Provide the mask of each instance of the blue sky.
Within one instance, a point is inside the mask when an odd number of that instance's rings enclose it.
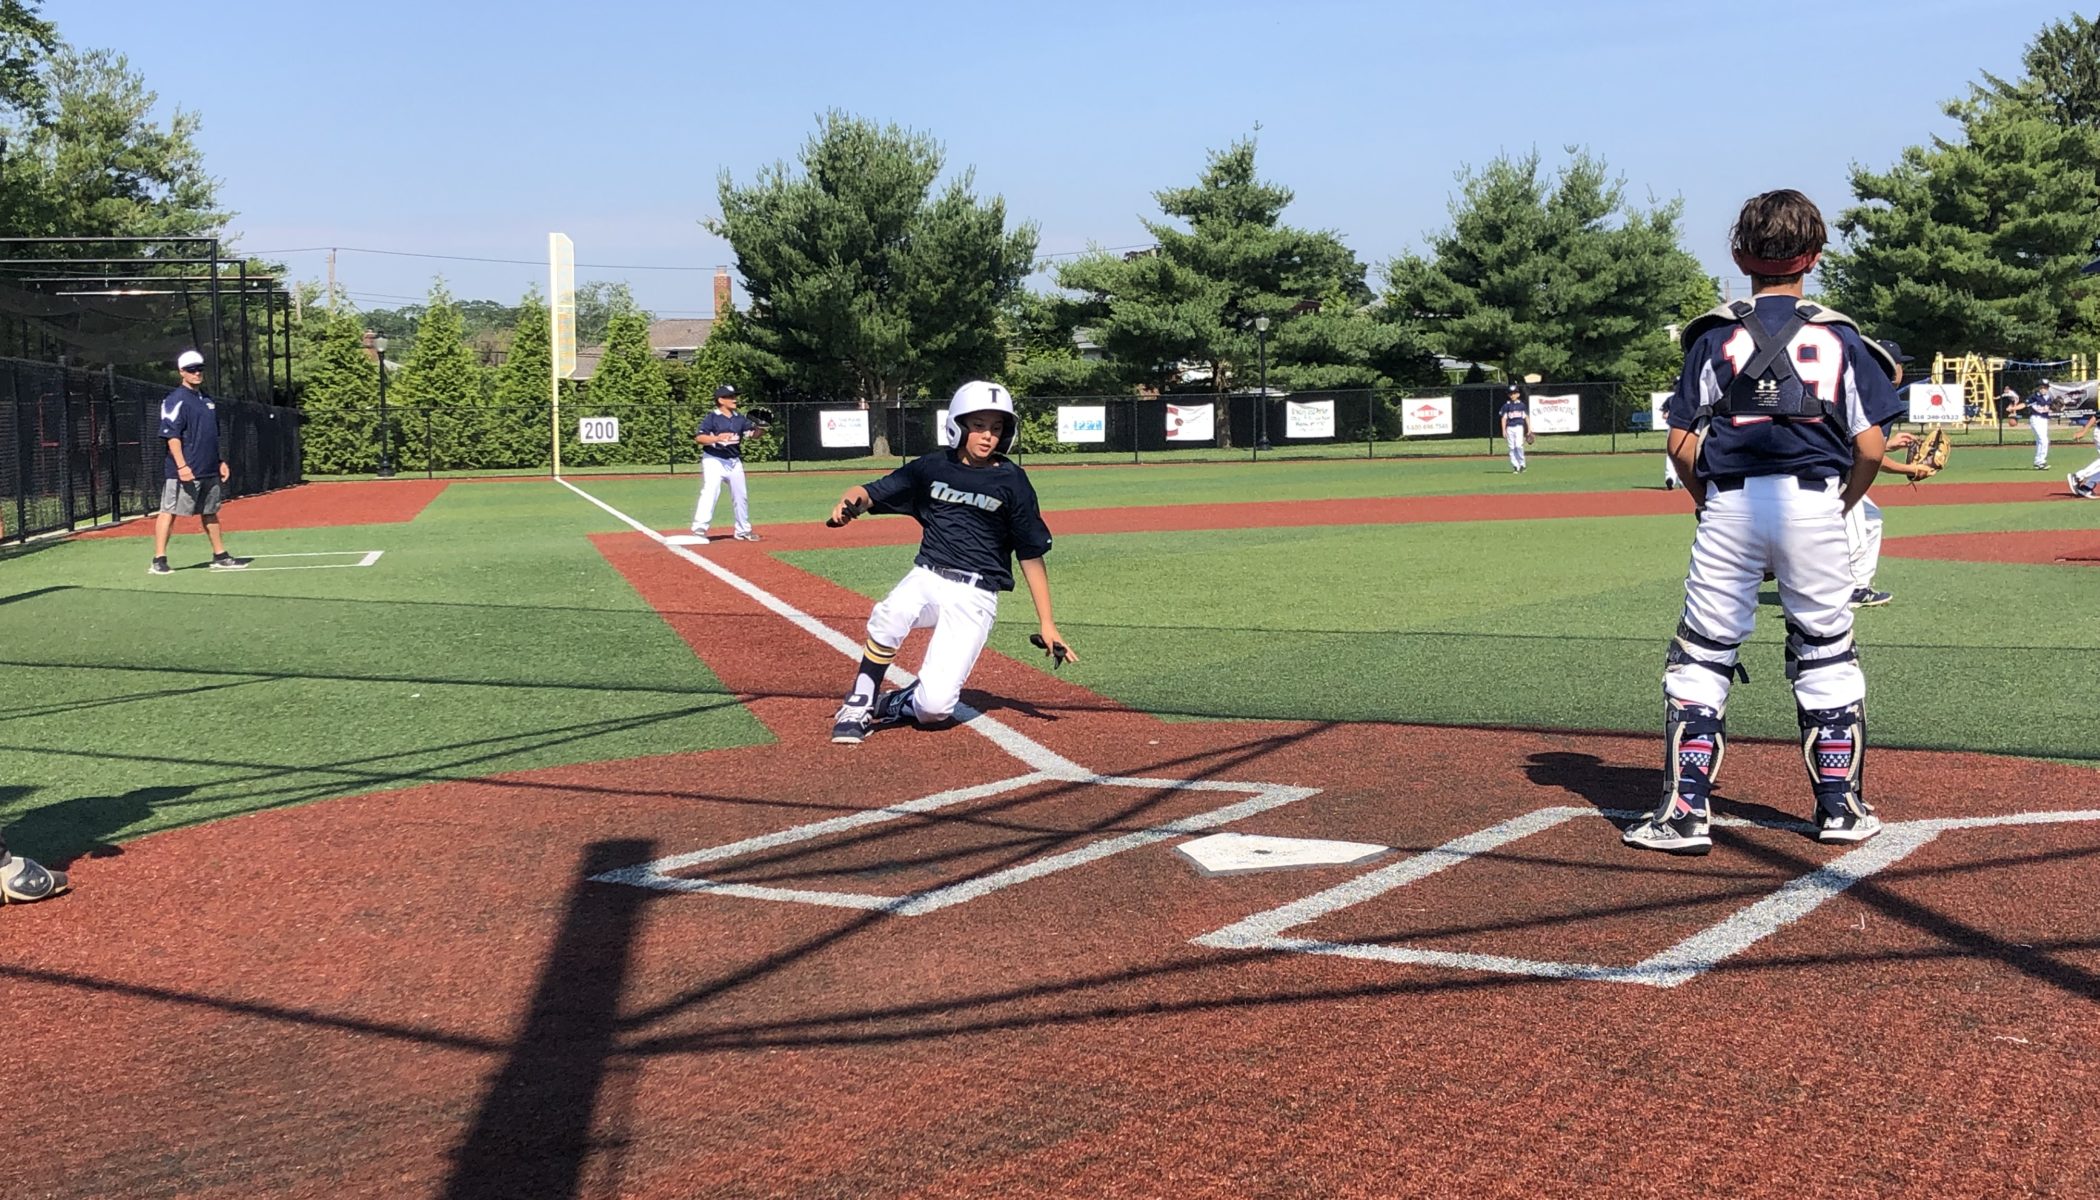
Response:
[[[298,278],[322,278],[328,246],[542,261],[549,229],[571,234],[580,263],[694,268],[646,271],[579,265],[578,279],[628,279],[641,303],[663,315],[707,315],[713,268],[734,256],[697,222],[715,211],[718,173],[748,182],[760,166],[793,156],[829,107],[929,132],[945,144],[951,171],[974,166],[978,191],[1003,195],[1013,218],[1037,221],[1044,254],[1143,244],[1154,191],[1194,181],[1208,152],[1259,129],[1259,170],[1297,194],[1286,221],[1335,231],[1373,268],[1447,224],[1455,171],[1504,153],[1586,146],[1621,174],[1637,203],[1683,197],[1688,247],[1716,273],[1726,272],[1725,231],[1743,197],[1774,186],[1802,187],[1832,215],[1849,200],[1848,166],[1886,167],[1906,147],[1952,129],[1938,107],[1987,71],[2017,74],[2020,52],[2042,26],[2077,9],[2026,0],[1716,4],[1650,2],[1301,3],[785,4],[598,0],[597,4],[431,0],[312,5],[256,0],[173,6],[163,0],[58,0],[43,9],[73,44],[123,51],[163,100],[201,114],[203,148],[244,249],[286,259]],[[456,295],[513,301],[545,268],[345,252],[337,272],[362,308],[417,300],[441,272]]]

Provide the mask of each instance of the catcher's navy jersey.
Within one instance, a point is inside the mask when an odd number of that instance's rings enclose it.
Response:
[[[759,429],[757,423],[740,413],[726,414],[716,411],[706,415],[699,424],[695,434],[706,435],[733,433],[738,435],[738,441],[726,444],[709,444],[702,446],[702,453],[723,459],[740,460],[742,452],[742,440]]]
[[[1702,441],[1697,468],[1704,480],[1727,480],[1763,475],[1793,475],[1808,479],[1842,476],[1854,462],[1853,438],[1866,429],[1896,419],[1903,411],[1892,385],[1855,330],[1844,326],[1811,323],[1804,325],[1789,343],[1794,371],[1803,384],[1837,411],[1838,425],[1819,417],[1776,418],[1762,415],[1715,415]],[[1701,407],[1722,397],[1738,368],[1748,363],[1756,350],[1752,338],[1738,323],[1706,331],[1688,350],[1678,386],[1664,408],[1668,425],[1674,429],[1693,430]],[[1755,301],[1755,316],[1769,333],[1777,333],[1790,320],[1798,300],[1787,296],[1760,296]]]
[[[991,589],[1012,590],[1011,557],[1041,558],[1051,549],[1051,535],[1040,515],[1037,498],[1023,469],[1001,456],[982,468],[964,465],[955,449],[926,454],[865,487],[875,512],[912,515],[922,525],[922,543],[916,562],[925,566],[977,573]]]

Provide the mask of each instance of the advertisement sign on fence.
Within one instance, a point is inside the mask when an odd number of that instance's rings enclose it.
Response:
[[[1530,397],[1531,431],[1535,433],[1574,433],[1579,431],[1580,419],[1580,397],[1576,394],[1560,395],[1534,395]]]
[[[1672,391],[1651,392],[1650,403],[1650,430],[1659,432],[1665,430],[1667,426],[1665,407],[1670,397],[1676,393]]]
[[[1292,439],[1331,438],[1335,436],[1335,404],[1330,400],[1306,402],[1286,402],[1286,437]]]
[[[863,410],[830,410],[820,412],[820,442],[825,448],[866,447],[870,445],[868,414]]]
[[[1438,396],[1403,400],[1398,402],[1402,417],[1402,436],[1425,436],[1448,435],[1453,432],[1453,410],[1451,396]]]
[[[1166,406],[1166,440],[1170,442],[1215,442],[1214,405],[1206,403],[1197,405],[1178,405],[1170,404]]]
[[[1941,384],[1920,382],[1909,386],[1909,421],[1923,423],[1952,423],[1964,420],[1964,384]]]
[[[1058,441],[1070,443],[1105,443],[1106,406],[1061,406],[1058,410]]]
[[[579,420],[577,442],[584,444],[611,444],[620,442],[619,418],[615,417],[584,417]]]

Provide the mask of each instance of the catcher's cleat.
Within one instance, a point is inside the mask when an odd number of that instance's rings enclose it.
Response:
[[[902,723],[916,723],[912,703],[919,683],[915,681],[906,687],[885,693],[877,699],[870,714],[870,728],[879,728]]]
[[[1856,806],[1863,811],[1846,811],[1841,813],[1819,812],[1820,821],[1816,837],[1819,842],[1834,844],[1864,842],[1882,831],[1883,823],[1863,801]]]
[[[54,897],[69,891],[69,881],[66,872],[50,870],[31,860],[15,855],[0,856],[0,903],[29,903]]]
[[[1707,811],[1690,807],[1674,797],[1665,802],[1665,808],[1623,831],[1622,841],[1629,846],[1687,856],[1703,856],[1711,850],[1710,817]]]
[[[1866,588],[1857,588],[1853,592],[1848,605],[1855,609],[1866,607],[1876,607],[1888,604],[1893,598],[1892,593]]]
[[[761,540],[761,536],[753,532],[748,531],[733,534],[733,540],[747,542],[757,542]]]

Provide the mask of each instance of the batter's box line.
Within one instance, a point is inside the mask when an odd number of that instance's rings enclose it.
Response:
[[[1177,837],[1198,834],[1316,795],[1320,789],[1260,783],[1034,771],[1002,780],[946,791],[894,805],[852,813],[712,847],[707,847],[596,875],[593,881],[666,891],[866,910],[900,916],[919,916],[975,900],[1004,889]],[[959,804],[1014,792],[1043,782],[1164,791],[1250,793],[1246,800],[1151,827],[1093,841],[1074,849],[935,888],[900,896],[751,885],[673,874],[698,866],[729,861],[758,852],[938,811]]]
[[[1382,895],[1583,815],[1629,820],[1648,815],[1643,811],[1566,806],[1541,809],[1462,837],[1305,898],[1274,908],[1198,938],[1192,943],[1218,949],[1293,952],[1483,972],[1670,988],[1682,985],[1814,911],[1825,902],[1949,832],[1998,827],[2100,821],[2100,810],[2020,813],[1994,817],[1939,818],[1889,823],[1874,840],[1786,883],[1773,893],[1639,963],[1621,966],[1433,950],[1383,943],[1345,943],[1283,936],[1289,930]],[[1715,825],[1813,830],[1807,823],[1716,818]]]

